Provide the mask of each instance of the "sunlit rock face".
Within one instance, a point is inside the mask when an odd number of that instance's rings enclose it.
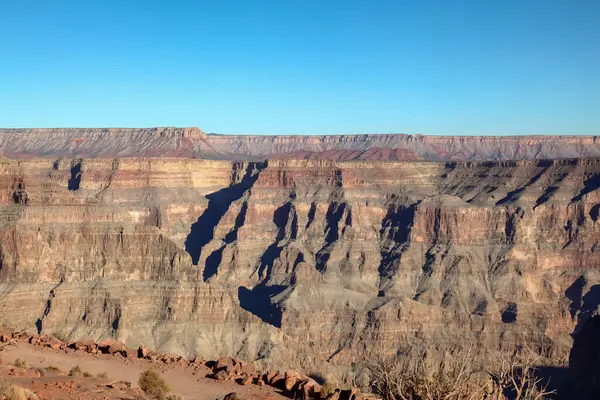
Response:
[[[42,129],[0,129],[0,153],[7,157],[72,157],[76,155],[82,157],[191,157],[222,160],[256,160],[281,158],[348,161],[353,160],[456,161],[513,160],[600,157],[600,140],[593,136],[437,136],[398,134],[361,134],[313,136],[224,135],[208,134],[195,127],[182,128],[162,127],[158,128],[68,128]]]
[[[572,344],[572,335],[590,314],[599,274],[600,159],[423,162],[417,161],[313,159],[309,157],[227,160],[174,157],[132,157],[76,154],[68,157],[46,138],[38,145],[49,149],[45,157],[20,157],[0,160],[0,322],[9,326],[58,334],[70,339],[115,337],[134,347],[140,344],[172,353],[199,354],[211,359],[224,354],[309,371],[335,370],[356,362],[399,352],[439,354],[467,347],[475,349],[474,358],[483,360],[486,352],[526,345],[558,361],[564,360]],[[2,148],[29,155],[45,132],[25,130],[22,142],[7,142],[5,131]],[[150,132],[161,140],[209,140],[211,135],[185,131]],[[123,149],[144,147],[126,142]]]

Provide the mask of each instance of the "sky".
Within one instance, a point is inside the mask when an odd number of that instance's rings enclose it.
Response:
[[[600,0],[413,0],[342,0],[145,1],[131,0],[0,0],[0,127],[116,127],[197,126],[207,132],[251,134],[414,133],[440,135],[600,134]]]

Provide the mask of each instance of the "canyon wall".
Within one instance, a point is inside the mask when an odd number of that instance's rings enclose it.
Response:
[[[571,334],[580,330],[581,317],[597,306],[591,293],[599,282],[600,158],[542,160],[421,162],[285,158],[254,161],[209,160],[180,157],[63,157],[59,146],[49,151],[53,157],[20,158],[37,151],[34,131],[27,131],[28,141],[18,148],[3,142],[3,150],[10,148],[15,159],[0,159],[0,324],[55,334],[69,339],[114,337],[133,347],[142,344],[165,352],[212,357],[227,355],[313,372],[348,371],[349,364],[401,352],[439,354],[473,347],[482,360],[486,352],[526,345],[554,359],[563,361],[572,344]]]
[[[267,158],[324,159],[343,161],[356,160],[370,160],[441,161],[555,159],[561,158],[600,157],[600,140],[595,136],[438,136],[398,134],[375,135],[371,134],[356,135],[302,136],[281,135],[277,136],[229,135],[206,134],[198,128],[167,128],[106,128],[0,129],[0,154],[10,158],[29,157],[101,157],[105,158],[124,157],[179,157],[224,160],[246,160],[255,161]]]

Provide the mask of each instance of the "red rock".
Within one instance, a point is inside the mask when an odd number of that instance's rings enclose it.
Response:
[[[48,342],[46,342],[46,346],[51,348],[54,349],[61,349],[65,347],[65,343],[58,339],[54,338],[50,338]]]
[[[283,386],[283,385],[285,381],[285,376],[279,373],[277,373],[273,378],[269,380],[269,384],[272,386],[276,387]]]
[[[143,346],[140,346],[138,350],[138,357],[141,358],[147,358],[151,351],[147,348]]]
[[[222,369],[215,374],[215,379],[220,381],[225,380],[231,379],[232,377],[231,373],[228,372],[224,369]]]
[[[110,347],[115,343],[115,341],[111,339],[105,339],[98,343],[98,350],[103,353],[108,354],[109,352]]]
[[[189,362],[192,364],[202,365],[204,364],[204,360],[202,356],[197,355],[197,356],[192,357]]]
[[[301,376],[298,372],[291,370],[287,370],[284,376],[284,387],[286,391],[291,391],[294,387],[295,386],[297,381],[301,378]]]
[[[266,373],[266,377],[265,381],[266,383],[270,383],[274,377],[279,373],[276,371],[271,370]]]
[[[36,334],[33,334],[28,340],[30,344],[34,344],[34,345],[40,342],[40,336]]]
[[[257,370],[255,365],[251,363],[242,363],[241,368],[241,372],[249,374],[255,374]]]
[[[97,346],[96,342],[91,339],[87,339],[85,340],[84,340],[73,342],[68,345],[68,347],[74,349],[78,351],[82,351],[91,352],[97,348]]]
[[[124,354],[127,350],[126,346],[121,342],[117,341],[113,343],[108,347],[108,353],[111,354],[120,353],[124,355],[126,354]]]
[[[234,360],[230,357],[220,357],[217,361],[214,370],[217,371],[224,369],[233,367],[235,364]]]
[[[11,339],[13,338],[13,330],[8,328],[0,328],[0,342],[7,342]]]

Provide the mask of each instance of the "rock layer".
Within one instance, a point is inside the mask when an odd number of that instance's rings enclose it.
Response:
[[[230,355],[278,367],[332,373],[347,371],[350,364],[400,352],[440,354],[473,345],[482,357],[486,351],[507,350],[525,344],[556,360],[563,360],[571,346],[571,334],[578,329],[578,320],[591,307],[589,294],[600,280],[599,261],[600,158],[479,162],[357,161],[282,159],[263,161],[204,160],[181,158],[76,158],[4,159],[0,163],[0,324],[58,335],[68,340],[114,338],[133,348],[143,345],[164,352],[209,358]]]
[[[207,134],[198,128],[106,128],[0,129],[0,154],[10,158],[46,156],[59,157],[191,157],[209,159],[233,159],[256,160],[278,158],[346,160],[412,160],[441,161],[550,159],[600,156],[600,140],[595,136],[434,136],[408,134],[303,136],[280,135],[276,136],[230,135]]]

